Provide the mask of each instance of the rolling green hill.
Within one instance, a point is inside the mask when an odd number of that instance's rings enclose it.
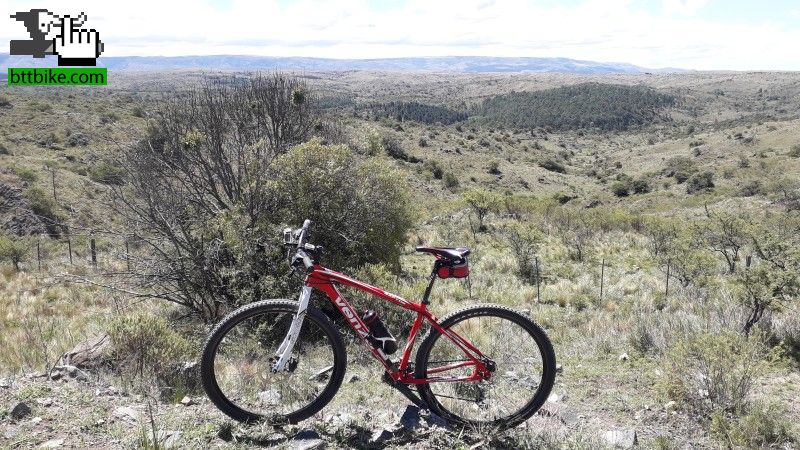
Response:
[[[793,73],[706,73],[627,75],[381,73],[352,71],[302,73],[324,117],[297,161],[282,157],[278,173],[263,159],[245,159],[235,177],[255,168],[276,198],[249,197],[260,207],[274,200],[284,215],[294,206],[310,214],[337,212],[337,223],[359,225],[351,201],[389,201],[376,186],[394,182],[408,190],[408,207],[412,225],[395,264],[360,264],[351,274],[412,300],[423,293],[432,260],[412,250],[417,244],[470,246],[470,284],[449,280],[437,283],[430,304],[438,317],[477,302],[499,303],[524,312],[540,324],[553,341],[560,367],[553,393],[541,413],[513,431],[444,429],[408,419],[405,398],[377,380],[382,369],[348,338],[348,373],[339,395],[316,418],[280,428],[232,425],[191,383],[191,366],[210,326],[173,304],[139,294],[150,287],[138,279],[146,271],[145,245],[129,236],[146,230],[125,228],[108,195],[114,190],[131,194],[130,180],[117,163],[151,129],[159,100],[172,98],[208,80],[246,82],[247,72],[114,73],[107,88],[0,88],[0,389],[7,401],[0,405],[0,447],[33,447],[62,438],[65,446],[138,448],[151,445],[150,437],[185,448],[247,448],[296,444],[298,432],[316,433],[328,448],[602,448],[633,432],[642,448],[796,448],[800,439],[800,410],[800,303],[795,289],[800,251],[800,74]],[[223,258],[257,258],[280,246],[280,232],[241,220],[245,209],[234,203],[205,211],[208,226],[190,248],[220,249]],[[44,375],[65,351],[109,332],[111,337],[97,366],[58,369],[59,380]],[[168,131],[171,148],[190,161],[204,148],[203,121],[188,116],[186,128]],[[405,336],[405,316],[395,308],[353,295],[358,305],[376,309],[396,336]],[[287,267],[279,257],[258,272],[265,297],[285,296],[277,287],[296,282],[264,268]],[[160,219],[172,231],[199,215],[183,207]],[[213,270],[224,259],[180,257],[178,263]],[[235,131],[246,138],[260,116],[249,110]],[[32,412],[20,421],[11,417],[11,408],[22,401]],[[371,212],[369,233],[382,232],[380,212]],[[318,234],[350,246],[337,228]],[[233,263],[224,275],[246,285]],[[256,246],[239,245],[237,232],[250,237]],[[356,178],[351,189],[323,195]],[[380,254],[382,242],[370,242],[369,254]],[[199,176],[188,170],[182,180],[189,184]],[[142,176],[138,188],[146,191],[152,180]],[[755,310],[763,314],[743,333]],[[327,183],[306,182],[321,172]],[[335,197],[336,205],[308,200]],[[256,183],[232,184],[257,190]],[[306,180],[297,190],[291,180]]]
[[[557,129],[598,128],[604,130],[625,130],[632,127],[650,124],[662,117],[665,109],[675,104],[676,98],[672,95],[662,93],[645,86],[633,86],[598,83],[584,83],[575,85],[530,92],[512,92],[487,99],[476,109],[476,113],[492,124],[525,129],[544,127]]]

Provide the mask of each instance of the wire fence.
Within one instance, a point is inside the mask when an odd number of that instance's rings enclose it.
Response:
[[[54,269],[67,269],[71,267],[94,268],[102,269],[115,268],[126,269],[129,273],[133,268],[134,253],[139,245],[123,238],[113,238],[88,235],[71,235],[55,239],[48,236],[43,236],[26,239],[26,244],[23,251],[19,252],[17,265],[21,271],[37,271],[42,272]],[[10,257],[0,264],[13,265]]]

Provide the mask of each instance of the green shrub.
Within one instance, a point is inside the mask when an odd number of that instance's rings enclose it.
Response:
[[[384,152],[383,141],[380,134],[376,130],[372,130],[366,134],[366,138],[365,153],[369,156],[374,156]]]
[[[739,159],[738,166],[740,168],[749,168],[750,166],[750,161],[747,157],[743,156]]]
[[[443,179],[445,186],[446,187],[451,189],[453,188],[457,188],[460,184],[458,179],[453,173],[449,172],[448,172],[444,174]]]
[[[800,304],[795,304],[779,315],[775,322],[775,338],[779,341],[781,349],[787,357],[795,361],[795,363],[800,363]]]
[[[0,94],[0,107],[5,108],[13,106],[8,96],[4,94]]]
[[[618,197],[625,197],[629,195],[631,187],[629,181],[619,181],[614,183],[611,187],[611,191]]]
[[[32,101],[29,105],[31,108],[37,111],[42,112],[46,112],[52,110],[52,106],[50,103],[44,102],[41,103],[37,101]]]
[[[37,187],[31,187],[25,190],[24,194],[32,211],[36,214],[47,219],[57,220],[59,216],[57,211],[58,207],[54,200],[43,190]]]
[[[429,159],[424,164],[426,169],[430,171],[435,179],[442,179],[444,174],[444,170],[435,160]]]
[[[709,419],[715,413],[734,415],[740,415],[746,412],[750,394],[756,378],[763,373],[765,349],[760,340],[755,336],[748,338],[736,332],[731,331],[695,333],[678,341],[666,354],[663,362],[664,374],[660,382],[660,389],[670,399],[680,403],[686,410],[704,419]]]
[[[513,222],[505,227],[502,233],[510,248],[516,257],[518,269],[518,275],[524,280],[532,283],[535,282],[536,273],[535,268],[535,257],[542,239],[542,235],[538,230],[531,226],[517,222]]]
[[[560,163],[550,158],[540,161],[539,166],[549,171],[560,173],[566,173],[566,168]]]
[[[652,230],[654,239],[664,239],[660,242],[653,241],[652,246],[661,245],[657,258],[662,267],[670,266],[670,276],[678,280],[683,287],[693,286],[705,286],[716,269],[717,261],[712,253],[698,244],[702,238],[695,230],[670,230],[670,225],[665,224],[665,228],[658,230]]]
[[[11,153],[8,149],[4,144],[0,144],[0,155],[10,155]]]
[[[313,220],[313,242],[325,246],[326,265],[342,269],[356,267],[369,263],[383,263],[397,268],[399,255],[406,244],[406,235],[414,221],[414,213],[406,187],[396,180],[402,179],[394,169],[377,159],[359,160],[346,146],[324,146],[317,140],[293,148],[277,159],[274,165],[276,172],[276,192],[285,198],[280,202],[286,206],[277,216],[285,223],[298,227],[305,218]]]
[[[666,163],[666,165],[662,172],[665,176],[674,178],[679,184],[684,182],[690,178],[696,171],[695,163],[687,157],[681,156],[676,156],[669,159]]]
[[[57,146],[61,142],[61,138],[54,132],[50,132],[37,140],[37,144],[45,148],[53,148]]]
[[[38,180],[38,174],[33,170],[29,168],[18,168],[20,167],[14,169],[15,174],[23,181],[30,183],[32,183]]]
[[[686,191],[688,194],[692,194],[703,191],[707,191],[712,189],[716,186],[713,181],[713,173],[707,171],[700,173],[696,174],[691,177],[688,182]]]
[[[787,413],[781,406],[774,404],[757,405],[747,414],[741,417],[732,417],[720,411],[715,412],[712,416],[710,431],[726,448],[788,448],[796,441],[792,431],[791,423],[787,417]]]
[[[475,213],[478,220],[478,231],[484,231],[487,229],[485,225],[484,221],[489,212],[495,210],[500,203],[500,198],[498,194],[481,189],[473,189],[462,194],[465,202],[472,210]]]
[[[648,320],[636,320],[633,328],[628,336],[628,343],[633,349],[642,354],[646,354],[656,349],[657,347],[655,338],[650,328],[652,325]]]
[[[117,122],[119,119],[119,115],[114,112],[109,112],[111,113],[102,114],[99,119],[101,125],[102,124],[109,124]]]
[[[66,140],[66,144],[71,147],[82,146],[87,146],[90,142],[90,138],[85,134],[80,132],[70,133]]]
[[[739,196],[745,197],[749,197],[761,194],[763,193],[763,186],[760,180],[752,180],[744,185],[739,191]]]
[[[163,317],[141,312],[134,314],[119,316],[111,322],[108,331],[112,346],[111,354],[118,372],[131,376],[145,377],[154,376],[161,379],[171,376],[177,366],[182,365],[190,356],[191,346],[188,341],[172,329]]]
[[[494,160],[492,161],[491,161],[487,170],[487,173],[494,175],[498,175],[502,174],[499,167],[500,165],[499,161],[495,160]]]
[[[18,272],[20,269],[19,264],[24,261],[29,251],[29,244],[19,237],[0,234],[0,261],[5,261],[11,263]]]
[[[651,188],[647,180],[643,179],[639,179],[632,182],[631,186],[633,193],[638,194],[644,194],[650,192]]]
[[[89,175],[90,179],[96,182],[109,185],[122,185],[125,181],[125,170],[106,161],[101,161],[89,168]]]
[[[391,158],[408,162],[415,163],[421,162],[421,160],[413,156],[407,154],[400,141],[400,140],[393,136],[387,135],[382,138],[382,147]]]
[[[795,144],[790,148],[789,153],[788,153],[790,157],[799,158],[800,158],[800,144]]]
[[[735,279],[740,289],[737,296],[747,315],[744,322],[743,332],[749,333],[754,325],[759,322],[766,312],[794,303],[800,296],[800,232],[800,222],[791,216],[779,216],[753,225],[746,236],[756,250],[757,258],[752,266],[739,271],[735,275]]]

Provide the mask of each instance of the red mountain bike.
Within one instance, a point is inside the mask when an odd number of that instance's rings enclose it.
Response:
[[[307,274],[299,300],[266,300],[253,303],[233,311],[213,329],[204,346],[201,364],[202,383],[207,394],[218,408],[234,419],[245,422],[294,423],[312,416],[330,402],[342,383],[346,366],[345,346],[338,330],[320,309],[309,306],[312,289],[318,289],[326,295],[378,361],[385,367],[384,380],[414,403],[454,423],[493,427],[504,429],[516,426],[534,414],[546,400],[553,386],[556,369],[555,354],[549,339],[539,326],[520,313],[500,305],[478,305],[465,308],[439,319],[428,310],[429,296],[436,278],[466,277],[469,272],[467,248],[416,247],[418,251],[430,253],[435,259],[427,288],[420,303],[415,303],[320,265],[319,258],[322,248],[308,243],[310,221],[306,220],[301,229],[284,231],[284,244],[295,252],[290,261],[293,269],[304,266]],[[371,309],[361,317],[336,286],[345,285],[361,290],[416,313],[405,347],[396,361],[389,356],[397,350],[397,342]],[[410,361],[415,340],[426,322],[429,329],[417,351],[414,363]]]

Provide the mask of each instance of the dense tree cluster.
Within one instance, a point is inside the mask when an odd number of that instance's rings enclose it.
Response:
[[[441,123],[447,125],[466,120],[468,115],[463,112],[455,111],[444,107],[413,102],[396,102],[392,101],[387,103],[378,103],[371,105],[371,110],[376,117],[385,117],[395,119],[399,121],[409,120],[427,124]]]
[[[484,101],[477,109],[476,114],[484,117],[488,122],[511,127],[522,128],[547,127],[559,129],[590,128],[599,128],[605,130],[624,130],[633,126],[651,123],[658,119],[663,109],[673,105],[675,98],[644,86],[629,86],[599,83],[584,83],[578,85],[562,87],[533,92],[515,92],[490,98]]]

